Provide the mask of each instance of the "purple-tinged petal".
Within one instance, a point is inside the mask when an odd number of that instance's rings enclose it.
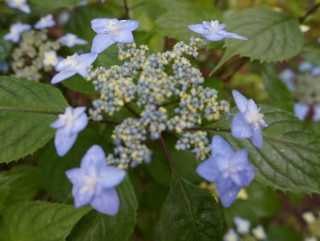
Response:
[[[262,148],[263,142],[263,138],[261,128],[259,125],[258,127],[254,128],[252,128],[253,130],[251,139],[254,146],[256,146],[258,148]]]
[[[79,66],[80,64],[81,68],[84,68],[85,66],[87,67],[93,63],[96,59],[98,55],[99,54],[92,52],[94,53],[89,53],[80,55],[79,58]]]
[[[86,107],[82,106],[78,107],[77,107],[73,109],[73,114],[74,118],[77,118],[86,111]]]
[[[77,133],[81,131],[87,126],[88,122],[88,118],[86,114],[87,113],[84,113],[82,114],[78,117],[73,125],[72,124],[71,134]]]
[[[215,162],[217,166],[218,171],[221,173],[221,172],[225,172],[229,165],[229,161],[228,156],[223,156],[218,154],[213,157],[212,157]]]
[[[95,188],[89,187],[91,186],[87,187],[86,185],[74,185],[72,189],[72,194],[74,198],[74,203],[75,207],[79,207],[83,206],[92,202],[92,200],[94,197]]]
[[[203,36],[209,40],[212,41],[219,41],[225,38],[224,36],[217,33],[213,34],[204,34]]]
[[[216,166],[212,157],[210,157],[210,158],[198,165],[196,171],[200,177],[201,177],[210,182],[215,182],[216,180],[217,175],[218,177],[219,172]]]
[[[223,139],[223,138],[218,135],[214,135],[216,136],[213,136],[211,146],[211,155],[213,156],[217,155],[228,156],[233,154],[234,152],[232,148],[228,142]]]
[[[294,106],[294,114],[298,119],[303,120],[305,119],[307,114],[309,110],[309,106],[304,104],[299,103],[295,103]]]
[[[248,153],[247,149],[241,149],[234,153],[235,154],[231,157],[230,158],[230,165],[234,166],[239,171],[244,169],[248,164]]]
[[[92,145],[94,146],[90,147],[84,156],[81,161],[81,168],[85,170],[90,167],[93,166],[95,167],[106,166],[106,159],[105,154],[102,148],[98,145]]]
[[[73,185],[82,185],[84,184],[83,173],[81,169],[79,168],[72,168],[74,169],[67,170],[65,173],[67,177]]]
[[[226,26],[226,24],[224,23],[219,24],[219,28],[218,26],[219,30],[220,30],[224,29]]]
[[[63,129],[58,129],[56,132],[55,138],[54,141],[55,145],[58,155],[62,157],[63,156],[71,149],[75,142],[77,137],[77,134],[70,135],[65,135],[65,130]]]
[[[103,51],[115,42],[111,37],[110,35],[106,34],[98,34],[94,37],[91,49],[91,52],[95,53],[99,53]]]
[[[246,169],[246,170],[242,171],[245,173],[243,174],[242,175],[242,180],[243,186],[249,186],[249,185],[253,180],[255,176],[255,172],[254,167],[250,164],[249,164]]]
[[[132,32],[133,31],[139,26],[139,22],[134,20],[120,20],[119,27],[120,27],[119,30],[128,31]]]
[[[91,25],[93,30],[97,33],[99,34],[103,34],[108,33],[113,31],[115,30],[112,30],[107,27],[109,23],[109,21],[114,21],[114,22],[116,25],[120,23],[119,22],[117,19],[109,19],[103,18],[99,18],[91,21]]]
[[[231,130],[233,136],[237,138],[248,138],[252,136],[252,130],[251,125],[247,123],[243,117],[242,113],[237,113],[234,117],[232,121]]]
[[[133,35],[131,31],[119,31],[110,35],[112,36],[111,37],[114,42],[125,43],[129,43],[134,41]]]
[[[207,34],[208,34],[208,29],[204,28],[202,24],[196,24],[192,25],[188,25],[187,27],[192,31],[202,35]]]
[[[217,179],[216,186],[219,194],[220,200],[221,202],[224,207],[229,207],[235,200],[241,188],[241,187],[233,183],[234,182],[230,179],[219,179],[218,181]]]
[[[60,72],[53,77],[51,81],[51,84],[56,84],[76,74],[76,71],[62,71]]]
[[[65,122],[61,119],[60,118],[58,119],[52,123],[51,122],[50,127],[57,129],[62,128],[65,124]]]
[[[112,188],[116,186],[120,183],[121,183],[124,178],[126,174],[126,172],[122,169],[117,168],[112,166],[106,166],[105,168],[98,170],[98,173],[99,183],[103,188],[104,189],[108,188]]]
[[[117,214],[119,210],[120,201],[116,190],[113,188],[109,188],[111,189],[106,189],[101,192],[100,195],[95,195],[91,202],[92,207],[98,211],[104,214],[108,215],[112,215],[112,216]]]
[[[225,34],[225,38],[233,38],[241,40],[248,40],[247,38],[237,34],[228,32],[225,31],[226,32],[222,34]],[[217,33],[221,34],[222,31],[224,31],[224,30],[221,30]]]
[[[246,111],[247,107],[247,105],[248,101],[246,97],[244,97],[241,93],[236,90],[233,90],[232,93],[236,104],[240,112],[242,112]]]

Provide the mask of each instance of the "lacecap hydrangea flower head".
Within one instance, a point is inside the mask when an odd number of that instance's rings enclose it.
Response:
[[[134,20],[124,20],[110,19],[101,18],[97,19],[91,20],[92,28],[97,34],[93,40],[91,51],[92,52],[100,53],[111,45],[116,42],[123,43],[129,43],[134,41],[132,32],[139,26],[139,22]]]
[[[221,136],[216,135],[212,137],[211,150],[211,157],[202,163],[197,167],[197,172],[201,177],[210,182],[215,183],[218,191],[221,202],[224,207],[229,207],[235,200],[242,186],[248,186],[253,179],[254,179],[255,173],[253,166],[248,162],[248,152],[245,148],[235,152],[229,144]]]
[[[126,174],[124,170],[111,166],[106,165],[106,158],[103,149],[97,145],[93,145],[86,153],[82,159],[81,162],[80,168],[76,168],[66,171],[66,175],[73,185],[72,192],[74,199],[75,207],[80,207],[89,204],[95,209],[100,212],[107,215],[114,215],[118,213],[120,202],[115,186],[122,182]]]
[[[226,27],[226,23],[219,24],[218,20],[213,21],[213,20],[210,22],[204,21],[200,24],[188,25],[188,28],[192,31],[202,35],[202,36],[211,41],[219,41],[225,38],[233,38],[243,40],[248,40],[245,37],[232,33],[222,30]]]
[[[231,131],[233,136],[237,138],[251,138],[253,145],[259,148],[261,148],[263,144],[263,139],[262,135],[261,126],[266,127],[269,125],[263,120],[264,115],[260,112],[260,108],[258,108],[253,100],[245,98],[242,94],[235,90],[233,90],[232,93],[236,104],[240,112],[235,115],[232,121]]]

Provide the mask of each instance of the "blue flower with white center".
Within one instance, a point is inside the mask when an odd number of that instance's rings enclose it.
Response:
[[[224,207],[229,207],[235,200],[242,186],[248,186],[253,179],[254,179],[255,173],[253,166],[247,161],[248,152],[245,148],[235,152],[232,148],[224,139],[217,135],[212,138],[211,149],[211,157],[199,165],[196,170],[199,175],[207,181],[215,183],[218,191],[221,202]]]
[[[239,237],[236,232],[232,229],[229,229],[227,233],[223,236],[223,241],[239,241]]]
[[[233,90],[232,93],[236,104],[240,112],[235,115],[232,121],[231,131],[233,136],[237,138],[251,138],[252,142],[256,147],[261,148],[263,144],[263,139],[262,135],[261,126],[266,127],[268,126],[263,119],[264,114],[260,113],[260,108],[257,108],[255,102],[251,99],[246,99],[242,94],[235,90]]]
[[[34,27],[36,28],[34,29],[42,29],[52,27],[55,25],[55,20],[54,22],[52,14],[48,14],[48,15],[42,18],[36,23]]]
[[[29,6],[26,2],[26,0],[6,0],[7,3],[9,7],[18,9],[23,12],[29,14],[31,11]]]
[[[88,43],[87,41],[79,38],[75,35],[70,33],[67,33],[67,34],[59,38],[59,40],[62,44],[63,45],[67,46],[68,47],[72,47],[76,45],[84,45]]]
[[[233,38],[243,40],[248,40],[248,39],[242,36],[222,30],[226,27],[226,23],[219,24],[218,20],[213,21],[213,20],[210,22],[204,21],[200,24],[188,25],[188,28],[192,31],[202,35],[202,36],[211,41],[219,41],[225,38]]]
[[[66,171],[66,175],[73,185],[72,192],[74,199],[75,207],[80,207],[89,204],[95,209],[100,212],[107,215],[114,215],[118,213],[120,202],[117,192],[115,188],[124,178],[126,174],[124,170],[111,166],[107,166],[105,154],[101,147],[97,145],[93,145],[86,153],[82,159],[81,162],[80,168],[76,168]]]
[[[244,234],[249,233],[250,229],[250,225],[251,225],[250,221],[243,219],[239,217],[234,217],[234,222],[236,226],[236,229],[239,234]]]
[[[10,33],[6,34],[3,38],[5,40],[9,40],[15,43],[17,43],[19,40],[22,32],[27,31],[29,31],[31,28],[31,26],[27,24],[23,24],[19,22],[18,23],[11,25],[10,29]]]
[[[54,142],[57,152],[59,156],[64,156],[71,148],[74,144],[76,140],[78,133],[86,127],[88,123],[88,118],[85,112],[86,107],[80,107],[74,108],[70,107],[66,107],[64,114],[60,114],[58,119],[54,122],[50,124],[50,127],[57,129],[55,136]]]
[[[139,22],[134,20],[126,20],[108,19],[101,18],[97,19],[91,20],[92,28],[97,34],[93,40],[91,51],[92,52],[100,53],[111,45],[116,42],[123,43],[128,43],[134,41],[132,32],[139,26]]]
[[[69,78],[77,73],[84,77],[85,79],[88,74],[88,66],[89,66],[94,62],[97,57],[97,53],[90,53],[79,55],[76,52],[73,56],[68,56],[67,58],[60,61],[56,64],[55,69],[56,71],[61,72],[57,74],[52,78],[51,83],[54,84],[58,83],[65,79]]]

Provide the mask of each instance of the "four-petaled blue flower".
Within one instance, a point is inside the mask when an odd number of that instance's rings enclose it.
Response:
[[[48,14],[48,15],[42,18],[36,23],[34,27],[36,28],[34,29],[42,29],[52,27],[55,25],[55,20],[54,22],[52,14]]]
[[[124,170],[111,166],[106,165],[106,158],[103,149],[97,145],[93,145],[86,153],[82,159],[80,168],[76,168],[66,171],[66,175],[73,185],[72,192],[74,199],[75,206],[80,207],[87,204],[91,204],[92,207],[103,214],[114,215],[118,213],[120,201],[116,190],[114,187],[118,185],[124,178],[126,174]]]
[[[31,11],[29,6],[26,2],[26,0],[7,0],[7,3],[9,7],[18,9],[23,12],[29,14]]]
[[[125,20],[109,19],[105,19],[101,18],[99,19],[95,19],[91,21],[92,28],[97,34],[93,40],[91,51],[92,52],[100,53],[111,45],[116,42],[123,43],[128,43],[134,41],[132,31],[138,28],[139,22],[134,20]]]
[[[51,127],[57,129],[54,141],[57,152],[59,156],[64,156],[71,148],[75,142],[79,131],[81,131],[87,126],[88,122],[88,118],[85,112],[86,107],[78,107],[73,109],[72,107],[66,107],[64,114],[60,114],[58,120],[50,124]]]
[[[236,152],[234,152],[231,146],[224,139],[217,135],[212,138],[211,149],[211,157],[202,163],[197,167],[197,172],[201,177],[210,182],[214,182],[217,188],[221,202],[224,207],[229,207],[235,200],[242,186],[248,186],[253,179],[254,179],[255,173],[253,166],[249,164],[247,159],[248,153],[247,149],[242,149]]]
[[[255,102],[251,99],[246,99],[242,94],[235,90],[233,90],[232,93],[236,104],[240,112],[235,115],[232,122],[231,131],[233,136],[237,138],[251,138],[252,142],[256,147],[261,148],[263,144],[263,139],[262,135],[261,126],[266,127],[268,126],[263,119],[264,114],[260,113],[260,108],[257,108]]]
[[[97,53],[90,53],[79,55],[76,52],[73,56],[68,56],[67,58],[60,61],[56,64],[55,69],[56,71],[61,72],[57,74],[52,78],[51,83],[54,84],[61,82],[61,81],[74,75],[77,73],[86,78],[86,77],[88,73],[88,66],[92,64],[95,60],[97,57]]]
[[[87,41],[79,38],[75,35],[70,33],[67,33],[67,34],[61,37],[60,37],[59,41],[64,45],[68,47],[72,47],[76,45],[83,45],[87,44]]]
[[[31,26],[27,24],[23,24],[19,22],[10,26],[10,33],[6,34],[3,38],[5,40],[10,40],[15,43],[17,43],[19,41],[21,33],[25,31],[27,31],[31,29]]]
[[[222,23],[220,25],[218,20],[213,21],[213,20],[210,22],[204,21],[200,24],[188,25],[188,27],[190,30],[202,35],[202,36],[211,41],[219,41],[225,38],[234,38],[242,40],[248,40],[245,37],[232,33],[222,30],[225,28],[226,24]]]

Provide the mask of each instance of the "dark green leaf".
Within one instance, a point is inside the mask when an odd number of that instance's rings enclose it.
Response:
[[[99,92],[95,91],[93,83],[91,81],[87,81],[82,77],[79,75],[75,75],[63,81],[62,84],[66,87],[70,89],[81,93],[90,94],[98,93]]]
[[[313,44],[304,46],[302,50],[301,55],[304,59],[304,60],[308,61],[317,65],[320,65],[320,45],[318,42],[317,44]]]
[[[55,88],[46,84],[42,84],[30,81],[17,79],[13,77],[0,76],[0,137],[1,144],[0,151],[0,162],[9,162],[18,159],[34,152],[40,148],[51,139],[54,134],[55,130],[48,126],[57,118],[57,114],[64,112],[65,107],[68,105],[59,91]]]
[[[37,7],[46,8],[54,9],[55,8],[67,7],[74,6],[81,2],[78,0],[58,0],[52,1],[34,0],[30,0],[29,2]]]
[[[130,182],[130,180],[127,176],[122,183],[116,187],[118,193],[120,198],[120,208],[118,214],[114,216],[110,216],[104,215],[93,210],[81,219],[77,225],[75,226],[70,235],[67,239],[69,241],[98,241],[102,240],[115,241],[126,241],[130,235],[133,229],[135,222],[135,213],[138,207],[138,204],[136,199],[135,194]]]
[[[11,48],[11,43],[9,41],[3,40],[1,34],[0,37],[1,35],[0,44],[0,63],[5,60],[5,59],[9,53],[9,52]]]
[[[0,223],[0,240],[11,241],[61,241],[65,239],[77,221],[86,213],[90,210],[90,207],[86,207],[79,209],[76,208],[71,205],[49,203],[37,201],[27,201],[14,204],[6,208],[3,212]]]
[[[122,63],[118,58],[118,49],[117,44],[114,44],[98,55],[98,60],[97,58],[98,66],[102,66],[106,68],[109,68],[114,65],[121,65]]]
[[[296,230],[295,230],[282,225],[278,225],[272,227],[266,231],[266,234],[268,238],[268,241],[278,241],[282,240],[299,241],[303,240],[302,236],[303,235]]]
[[[225,46],[227,49],[223,57],[213,71],[213,72],[219,68],[233,56],[239,54],[242,56],[248,57],[252,60],[257,59],[261,61],[281,61],[286,60],[298,54],[302,48],[303,40],[301,31],[300,31],[298,19],[294,17],[284,13],[277,12],[263,8],[253,8],[236,12],[226,19],[226,30],[248,38],[249,40],[245,41],[234,39],[227,39]]]
[[[171,181],[170,191],[162,211],[159,223],[163,241],[178,241],[182,240],[187,241],[220,241],[221,238],[223,219],[217,203],[212,195],[175,174],[173,174]]]

